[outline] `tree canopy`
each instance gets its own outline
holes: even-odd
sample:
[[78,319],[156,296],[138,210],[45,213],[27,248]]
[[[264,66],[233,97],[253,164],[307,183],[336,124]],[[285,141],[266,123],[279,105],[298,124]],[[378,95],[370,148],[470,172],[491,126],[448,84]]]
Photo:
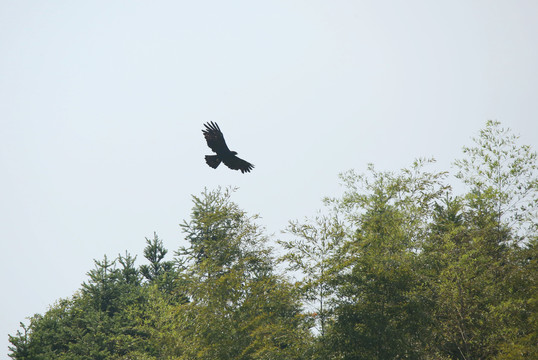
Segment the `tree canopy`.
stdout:
[[535,152],[497,122],[490,121],[455,163],[455,178],[467,186],[463,194],[455,194],[451,187],[449,173],[428,170],[434,159],[420,159],[401,171],[380,171],[370,164],[364,174],[352,170],[339,174],[344,190],[341,196],[325,198],[323,209],[304,221],[292,220],[278,240],[266,234],[257,215],[249,215],[233,201],[234,188],[217,188],[192,196],[192,212],[180,225],[187,244],[170,253],[156,233],[146,241],[143,265],[136,265],[137,257],[128,253],[95,261],[95,267],[71,298],[57,300],[44,314],[32,315],[15,334],[9,335],[11,359],[247,359],[523,359],[538,358],[538,238],[537,234],[538,178]]

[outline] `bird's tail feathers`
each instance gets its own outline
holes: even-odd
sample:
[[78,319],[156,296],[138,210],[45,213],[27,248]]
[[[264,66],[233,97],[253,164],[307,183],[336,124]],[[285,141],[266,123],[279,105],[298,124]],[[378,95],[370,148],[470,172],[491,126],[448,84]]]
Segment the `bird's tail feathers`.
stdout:
[[216,155],[206,155],[205,158],[207,164],[211,167],[215,169],[220,165],[221,161],[221,159]]

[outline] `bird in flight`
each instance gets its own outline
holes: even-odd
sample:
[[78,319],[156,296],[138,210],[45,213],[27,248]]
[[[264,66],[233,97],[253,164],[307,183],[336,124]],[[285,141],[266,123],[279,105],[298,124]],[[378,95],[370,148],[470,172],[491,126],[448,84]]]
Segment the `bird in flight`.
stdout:
[[239,170],[243,173],[250,172],[254,167],[254,165],[236,156],[237,152],[229,150],[228,146],[227,146],[223,135],[218,125],[214,122],[210,122],[203,125],[206,127],[202,131],[207,143],[207,144],[216,155],[206,155],[205,158],[207,164],[211,167],[215,169],[223,162],[228,168],[235,170]]

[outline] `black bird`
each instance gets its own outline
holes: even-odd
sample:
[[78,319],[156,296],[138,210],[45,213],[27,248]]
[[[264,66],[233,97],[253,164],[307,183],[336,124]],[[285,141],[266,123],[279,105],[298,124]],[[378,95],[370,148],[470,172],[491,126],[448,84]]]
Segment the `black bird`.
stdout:
[[205,158],[207,164],[215,170],[220,164],[222,162],[231,169],[236,170],[240,170],[242,173],[249,172],[254,168],[254,165],[236,156],[238,152],[230,151],[226,143],[223,135],[218,125],[214,122],[210,122],[203,125],[206,127],[202,131],[206,140],[207,144],[216,155],[206,155]]

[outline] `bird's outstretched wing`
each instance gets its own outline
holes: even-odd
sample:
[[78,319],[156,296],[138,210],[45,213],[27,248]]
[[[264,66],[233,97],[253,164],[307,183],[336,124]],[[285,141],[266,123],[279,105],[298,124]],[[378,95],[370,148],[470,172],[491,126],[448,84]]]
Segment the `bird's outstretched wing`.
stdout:
[[212,151],[218,154],[226,154],[230,152],[229,148],[227,146],[223,135],[218,125],[214,122],[211,122],[204,124],[206,129],[202,130],[208,146],[210,147]]
[[242,173],[249,172],[254,168],[254,165],[240,158],[235,155],[232,156],[227,158],[223,158],[223,163],[231,169],[236,170],[240,170]]

